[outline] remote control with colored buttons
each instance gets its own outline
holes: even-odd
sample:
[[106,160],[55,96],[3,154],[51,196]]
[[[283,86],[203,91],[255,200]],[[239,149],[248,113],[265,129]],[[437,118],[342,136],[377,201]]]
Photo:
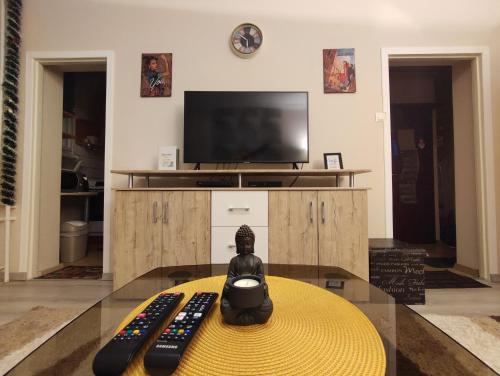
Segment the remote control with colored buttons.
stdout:
[[95,375],[100,376],[109,376],[120,375],[124,372],[136,353],[150,336],[155,332],[183,298],[184,293],[161,293],[140,313],[125,327],[117,334],[96,354],[93,364],[93,370]]
[[214,292],[197,292],[182,309],[175,318],[163,332],[154,344],[148,350],[144,358],[144,365],[150,375],[168,375],[174,372],[179,364],[183,354],[216,300],[218,299],[218,294]]

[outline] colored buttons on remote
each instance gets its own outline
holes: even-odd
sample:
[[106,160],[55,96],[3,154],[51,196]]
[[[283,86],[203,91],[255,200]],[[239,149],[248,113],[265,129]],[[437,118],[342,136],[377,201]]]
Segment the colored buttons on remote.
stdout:
[[197,292],[182,309],[149,349],[144,358],[144,365],[150,375],[167,375],[173,373],[177,367],[185,350],[196,333],[199,327],[209,312],[214,303],[218,299],[218,294],[213,292]]
[[93,364],[93,370],[95,375],[106,375],[111,376],[116,375],[120,375],[125,371],[127,366],[148,338],[160,327],[163,322],[183,298],[185,294],[179,293],[160,293],[149,305],[121,330],[96,354]]

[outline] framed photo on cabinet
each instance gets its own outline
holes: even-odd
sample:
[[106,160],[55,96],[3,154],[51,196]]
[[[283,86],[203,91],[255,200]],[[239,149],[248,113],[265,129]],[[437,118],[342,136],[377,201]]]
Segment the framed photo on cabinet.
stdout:
[[343,169],[343,165],[341,153],[324,153],[324,163],[325,169],[332,170],[338,170]]

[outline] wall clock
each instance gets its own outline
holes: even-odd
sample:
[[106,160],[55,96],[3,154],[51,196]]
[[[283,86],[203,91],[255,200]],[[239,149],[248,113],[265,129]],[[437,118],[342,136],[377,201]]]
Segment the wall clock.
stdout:
[[238,26],[234,29],[232,33],[230,42],[232,49],[238,56],[247,58],[253,56],[258,50],[262,44],[263,40],[263,36],[261,31],[255,24],[245,23]]

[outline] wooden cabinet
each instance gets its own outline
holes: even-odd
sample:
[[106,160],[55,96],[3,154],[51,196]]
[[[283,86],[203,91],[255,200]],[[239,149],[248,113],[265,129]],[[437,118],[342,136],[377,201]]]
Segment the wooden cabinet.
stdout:
[[317,211],[317,197],[318,193],[315,191],[269,191],[269,262],[277,264],[293,264],[318,265],[318,234]]
[[116,190],[115,195],[115,213],[113,227],[113,252],[115,289],[158,266],[192,265],[226,263],[235,255],[234,235],[241,224],[246,223],[252,226],[256,235],[256,254],[269,264],[338,266],[367,280],[368,276],[367,191],[363,189],[300,189],[232,192],[189,189],[161,190]]
[[113,233],[113,256],[114,288],[116,289],[145,273],[157,267],[164,266],[210,264],[210,191],[116,191],[115,196],[115,203]]
[[365,190],[343,190],[303,191],[277,191],[269,192],[269,262],[279,264],[296,264],[338,266],[364,279],[368,279],[367,199]]
[[113,257],[114,285],[115,289],[120,287],[137,277],[161,265],[162,224],[160,216],[162,197],[162,193],[151,191],[147,192],[135,191],[118,191],[115,195],[115,202],[113,232]]
[[319,265],[326,266],[338,266],[368,281],[368,234],[367,211],[367,191],[318,191],[318,223]]
[[162,212],[163,237],[162,248],[162,266],[189,265],[206,264],[210,263],[210,191],[169,191],[163,193]]

